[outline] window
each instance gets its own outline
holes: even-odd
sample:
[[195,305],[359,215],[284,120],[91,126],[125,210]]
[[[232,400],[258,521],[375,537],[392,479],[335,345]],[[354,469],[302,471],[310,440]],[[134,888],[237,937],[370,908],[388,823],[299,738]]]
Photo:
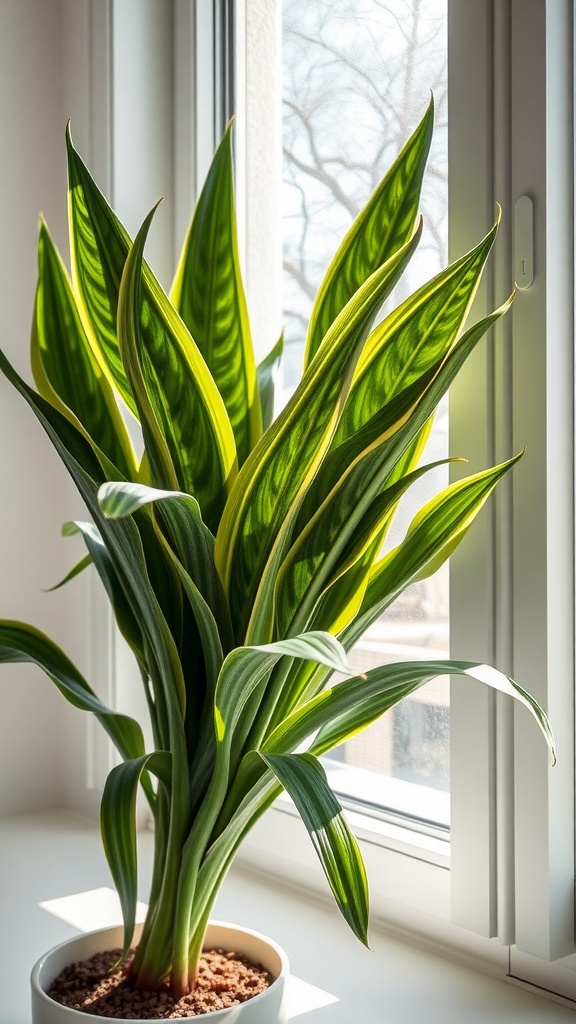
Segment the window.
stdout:
[[[479,687],[455,683],[451,693],[452,828],[450,846],[437,835],[415,834],[401,822],[371,822],[356,811],[351,816],[363,841],[376,907],[385,908],[389,920],[430,931],[447,943],[490,959],[496,947],[470,935],[495,936],[511,951],[511,974],[545,985],[547,959],[567,956],[573,949],[574,826],[573,821],[573,421],[573,241],[571,228],[573,207],[572,16],[570,3],[557,4],[448,0],[449,215],[451,256],[465,252],[490,226],[497,201],[503,205],[503,220],[495,256],[476,303],[475,317],[506,298],[513,281],[514,204],[522,194],[534,202],[535,281],[520,295],[499,333],[472,359],[451,394],[450,445],[454,454],[467,453],[472,472],[527,446],[528,452],[513,478],[452,560],[450,629],[453,655],[495,662],[518,678],[549,707],[561,756],[552,772],[530,721]],[[280,869],[299,881],[312,878],[314,858],[299,847],[299,828],[280,807],[260,823],[245,853],[266,869],[282,848]],[[248,35],[246,65],[264,66],[277,98],[280,59],[277,38],[274,54],[251,51]],[[572,961],[560,960],[564,994],[576,997]],[[294,0],[296,32],[304,32],[313,7],[328,11],[328,5],[306,5],[305,17]],[[420,709],[418,728],[430,728],[429,714]],[[424,920],[419,911],[436,914],[436,925]],[[260,6],[255,2],[245,7],[254,19]],[[369,4],[354,5],[363,20]],[[299,315],[291,285],[293,320]],[[451,918],[466,931],[443,924]],[[309,100],[315,82],[307,82],[306,96]],[[399,743],[406,723],[399,717]]]
[[[425,230],[420,247],[383,310],[384,315],[446,265],[448,237],[447,212],[447,0],[389,2],[366,0],[362,3],[286,0],[282,3],[283,99],[283,208],[285,348],[283,397],[289,395],[300,377],[306,328],[316,291],[340,240],[422,117],[432,88],[435,100],[435,130],[421,202]],[[363,803],[364,807],[410,816],[417,822],[449,827],[449,681],[436,679],[326,759],[333,786],[340,795]],[[412,587],[372,626],[350,654],[349,661],[358,671],[406,658],[448,657],[448,565],[434,577]],[[447,465],[432,472],[406,496],[387,539],[386,550],[399,542],[416,511],[449,482]],[[448,402],[442,402],[423,463],[448,457]]]

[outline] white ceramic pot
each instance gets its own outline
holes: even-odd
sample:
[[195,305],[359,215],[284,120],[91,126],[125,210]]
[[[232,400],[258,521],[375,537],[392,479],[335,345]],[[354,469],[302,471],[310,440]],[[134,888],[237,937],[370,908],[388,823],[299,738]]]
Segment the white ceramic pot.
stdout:
[[[289,967],[287,956],[282,949],[265,936],[251,930],[220,922],[211,922],[207,928],[206,947],[238,950],[255,962],[262,964],[275,979],[266,991],[237,1006],[210,1012],[195,1018],[173,1018],[170,1024],[175,1024],[179,1021],[197,1020],[203,1024],[286,1024],[284,989]],[[95,931],[67,940],[46,953],[34,966],[31,977],[32,999],[32,1024],[93,1024],[97,1019],[112,1024],[127,1024],[119,1018],[103,1018],[64,1006],[50,998],[46,993],[52,982],[67,964],[88,959],[97,952],[121,946],[123,940],[122,929],[118,927]],[[139,937],[139,929],[134,937],[136,942]],[[137,1021],[132,1024],[151,1024]]]

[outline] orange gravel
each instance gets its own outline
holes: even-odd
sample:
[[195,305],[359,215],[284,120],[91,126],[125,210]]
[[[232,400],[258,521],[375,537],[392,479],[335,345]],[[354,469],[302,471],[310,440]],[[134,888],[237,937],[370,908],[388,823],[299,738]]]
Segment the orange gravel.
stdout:
[[129,968],[134,951],[120,968],[111,970],[121,955],[120,948],[97,954],[88,960],[68,965],[55,980],[48,993],[51,998],[65,1005],[102,1018],[119,1018],[123,1020],[165,1020],[194,1017],[212,1011],[235,1006],[264,991],[272,981],[269,974],[262,966],[249,962],[240,954],[218,950],[204,951],[200,964],[197,985],[193,993],[176,1002],[167,983],[155,991],[150,992],[133,988],[128,978]]

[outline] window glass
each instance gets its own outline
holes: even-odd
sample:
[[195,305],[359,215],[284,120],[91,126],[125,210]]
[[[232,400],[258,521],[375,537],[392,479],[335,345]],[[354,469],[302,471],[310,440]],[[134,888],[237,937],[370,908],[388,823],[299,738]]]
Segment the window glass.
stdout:
[[[447,0],[283,0],[284,312],[286,347],[284,397],[288,397],[299,379],[308,319],[318,284],[342,237],[422,117],[432,91],[435,103],[435,130],[421,205],[425,228],[419,250],[388,303],[394,306],[447,263]],[[421,690],[357,738],[332,753],[329,765],[335,789],[375,806],[384,806],[445,825],[448,821],[448,681],[438,681]],[[359,671],[387,662],[448,655],[448,575],[445,567],[437,576],[410,589],[365,635],[349,657]],[[446,469],[426,475],[424,485],[405,499],[385,546],[397,544],[418,508],[448,482]],[[439,410],[424,461],[432,461],[447,457],[447,405]]]

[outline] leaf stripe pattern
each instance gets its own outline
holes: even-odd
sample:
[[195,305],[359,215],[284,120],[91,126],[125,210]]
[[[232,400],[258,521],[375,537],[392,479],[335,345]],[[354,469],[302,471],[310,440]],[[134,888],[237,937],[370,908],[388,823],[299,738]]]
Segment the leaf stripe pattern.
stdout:
[[444,356],[456,339],[475,295],[482,271],[496,236],[499,221],[477,247],[423,286],[375,328],[368,340],[359,362],[355,376],[333,444],[337,446],[357,431],[395,395],[408,388]]
[[97,216],[94,206],[106,206],[106,201],[74,149],[68,125],[66,137],[68,161],[69,191],[68,195],[72,276],[86,330],[94,336],[94,350],[104,372],[108,374],[131,412],[137,417],[136,408],[119,352],[116,329],[118,295],[123,267],[130,244],[129,236],[118,221]]
[[216,558],[220,573],[228,592],[233,620],[238,624],[237,640],[244,637],[250,610],[266,563],[282,526],[286,532],[291,507],[299,502],[298,495],[311,479],[329,444],[349,385],[354,365],[375,313],[402,271],[418,240],[418,233],[408,244],[365,283],[342,312],[333,326],[318,358],[311,366],[291,400],[246,462],[239,475],[228,502],[216,539]]
[[276,776],[295,803],[309,834],[339,908],[345,919],[360,940],[367,945],[368,908],[368,892],[366,875],[360,851],[337,800],[329,786],[324,769],[312,754],[273,755],[261,753],[261,757]]
[[348,499],[344,488],[343,500],[338,502],[338,493],[332,502],[325,504],[307,529],[297,540],[282,566],[277,583],[278,632],[280,636],[307,627],[315,607],[325,589],[344,569],[357,561],[371,543],[375,532],[379,532],[384,520],[396,506],[407,489],[427,472],[449,460],[443,460],[413,471],[387,487],[370,502],[363,516],[359,517],[352,536],[348,540],[343,526],[359,506],[362,489],[352,490]]
[[327,271],[316,298],[310,321],[306,344],[305,369],[309,366],[331,325],[354,293],[373,272],[407,242],[413,232],[417,216],[422,180],[431,140],[433,125],[433,102],[431,101],[422,121],[344,238]]
[[78,311],[66,270],[52,240],[46,224],[41,220],[38,245],[39,278],[36,294],[32,344],[32,366],[37,387],[47,400],[53,402],[56,395],[61,403],[60,410],[66,415],[71,411],[84,428],[87,436],[107,457],[121,474],[129,478],[136,472],[132,446],[111,388],[92,351]]
[[[168,445],[180,489],[195,496],[202,506],[205,521],[215,530],[229,489],[236,474],[236,453],[234,437],[223,401],[201,355],[183,322],[147,265],[143,263],[141,296],[142,302],[139,312],[139,354],[150,400],[154,402],[154,412]],[[138,411],[123,365],[121,375],[115,371],[119,356],[116,322],[121,281],[132,242],[69,141],[69,175],[74,184],[70,194],[71,220],[74,224],[78,211],[87,210],[89,233],[87,240],[73,230],[73,263],[77,268],[76,284],[84,303],[96,291],[111,311],[109,321],[114,323],[114,337],[108,333],[96,355],[136,416]],[[88,271],[99,259],[102,266],[88,277]],[[83,253],[85,240],[89,253]],[[137,272],[135,257],[132,272]]]
[[[327,537],[337,536],[341,545],[361,528],[362,518],[377,497],[396,465],[425,424],[462,365],[480,339],[494,322],[509,307],[507,302],[498,310],[471,328],[451,351],[434,379],[414,408],[410,417],[404,426],[380,443],[376,442],[356,459],[343,474],[340,480],[325,500],[303,536],[310,534],[312,547],[316,543],[321,551]],[[313,531],[317,528],[317,540],[314,542]],[[292,557],[296,562],[296,556],[293,551]],[[320,525],[324,516],[325,524]]]
[[262,433],[259,396],[247,308],[240,271],[234,207],[232,129],[231,123],[217,150],[205,183],[199,198],[185,243],[171,294],[172,300],[200,350],[212,374],[226,406],[235,437],[239,464],[242,465]]

